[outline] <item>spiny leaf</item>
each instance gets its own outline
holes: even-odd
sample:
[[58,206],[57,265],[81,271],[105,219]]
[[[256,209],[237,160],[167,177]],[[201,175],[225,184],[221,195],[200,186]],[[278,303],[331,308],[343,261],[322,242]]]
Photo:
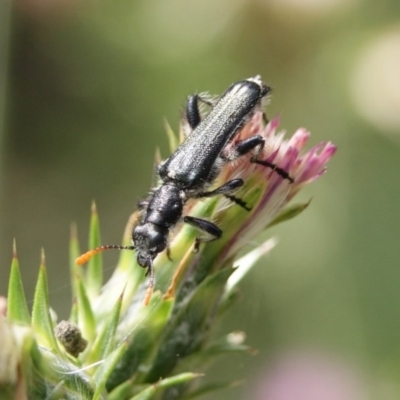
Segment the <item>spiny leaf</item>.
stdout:
[[152,399],[155,393],[159,390],[186,383],[196,378],[203,376],[202,374],[194,373],[187,372],[167,378],[161,380],[145,389],[138,394],[130,398],[130,400],[148,400]]
[[20,273],[19,264],[17,257],[16,250],[16,246],[14,241],[13,252],[13,258],[11,266],[11,270],[8,289],[8,296],[7,315],[10,321],[30,325],[30,317],[26,301]]
[[201,397],[212,392],[213,392],[224,389],[231,388],[241,385],[244,381],[236,381],[232,382],[216,382],[212,383],[202,386],[196,390],[191,392],[186,396],[185,395],[185,400],[193,399],[196,398]]
[[159,181],[158,168],[159,165],[162,161],[160,149],[157,147],[155,151],[153,165],[153,169],[150,183],[150,187],[153,187],[158,186]]
[[32,312],[32,325],[39,343],[43,346],[53,349],[56,352],[60,353],[53,329],[54,329],[52,320],[50,314],[50,307],[48,293],[47,274],[44,259],[44,253],[42,250],[42,260],[39,271],[39,274],[35,290],[34,300]]
[[77,291],[77,281],[82,278],[82,267],[77,265],[75,261],[77,257],[81,254],[78,241],[77,234],[77,229],[76,224],[72,224],[70,231],[69,255],[70,275],[71,279],[72,297],[75,298]]
[[96,338],[92,348],[85,363],[90,364],[95,362],[95,361],[103,359],[107,357],[110,353],[113,345],[115,341],[115,333],[118,326],[120,315],[122,301],[123,295],[121,295],[117,301],[113,309],[106,320],[105,320],[101,329]]
[[154,156],[154,166],[157,167],[162,161],[161,153],[159,147],[156,147],[155,153]]
[[311,198],[308,202],[304,203],[300,203],[289,206],[282,210],[282,212],[273,220],[268,224],[266,228],[269,228],[273,226],[289,220],[295,217],[305,210],[309,205],[311,202]]
[[96,336],[96,323],[91,306],[83,281],[79,280],[77,287],[77,296],[78,318],[78,324],[82,331],[82,335],[89,343],[93,342]]
[[179,140],[172,129],[167,120],[165,120],[164,123],[165,128],[169,143],[170,152],[171,154],[176,150],[179,145]]
[[94,375],[94,379],[97,385],[95,393],[92,400],[98,400],[105,387],[108,379],[114,370],[116,365],[120,360],[123,355],[126,351],[127,347],[127,343],[122,343],[110,354],[108,356],[96,371]]
[[224,296],[221,302],[222,306],[227,297],[230,295],[231,291],[235,289],[243,278],[247,275],[252,268],[256,265],[260,258],[269,253],[277,244],[277,240],[273,238],[270,238],[254,249],[243,256],[234,263],[234,271],[228,280],[225,289]]
[[[87,291],[90,298],[95,298],[100,292],[101,287],[103,283],[102,254],[97,254],[89,260],[87,270],[87,275],[86,279]],[[89,249],[94,249],[100,246],[101,243],[100,234],[99,220],[95,203],[94,201],[92,204],[92,209],[90,225],[89,236]]]
[[133,376],[132,378],[124,381],[118,386],[114,388],[111,392],[108,393],[108,400],[118,400],[130,398],[128,397],[132,395],[133,390],[133,386],[135,378]]
[[78,324],[78,307],[77,300],[76,296],[73,300],[72,304],[71,309],[69,320],[71,322],[75,324]]

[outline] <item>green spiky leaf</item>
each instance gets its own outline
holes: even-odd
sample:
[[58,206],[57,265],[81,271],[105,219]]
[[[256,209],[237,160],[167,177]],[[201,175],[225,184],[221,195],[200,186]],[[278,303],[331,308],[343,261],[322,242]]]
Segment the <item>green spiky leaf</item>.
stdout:
[[200,374],[194,373],[187,372],[189,373],[183,373],[178,375],[163,379],[159,381],[155,384],[151,385],[136,395],[130,398],[130,400],[151,400],[157,391],[175,386],[184,384],[189,382],[204,375]]
[[267,228],[269,228],[273,226],[289,220],[294,218],[300,214],[308,207],[311,202],[311,198],[308,202],[291,205],[282,210],[280,214],[268,224]]
[[32,312],[32,326],[39,343],[43,346],[53,349],[60,353],[54,333],[54,328],[52,319],[50,313],[50,307],[48,293],[47,274],[44,262],[44,255],[42,252],[42,262],[40,266],[38,278],[35,290],[33,307]]
[[120,385],[116,387],[111,391],[110,391],[108,396],[108,400],[116,400],[127,399],[132,396],[133,393],[132,393],[134,385],[135,378],[133,376],[133,378],[123,381]]
[[165,120],[164,123],[165,128],[167,136],[169,143],[169,148],[171,153],[172,153],[176,150],[179,145],[179,139],[175,134],[173,130],[169,124],[167,120]]
[[89,364],[94,362],[105,358],[109,355],[112,350],[115,339],[115,334],[117,329],[120,316],[121,307],[123,295],[121,295],[115,305],[113,309],[108,317],[104,322],[102,327],[96,338],[90,353],[86,361]]
[[204,385],[199,388],[195,390],[190,392],[186,397],[185,395],[185,400],[193,399],[202,397],[208,394],[225,389],[237,387],[243,383],[243,381],[234,381],[232,382],[215,382],[205,385]]
[[96,371],[94,377],[94,381],[95,379],[97,385],[96,390],[93,397],[93,400],[97,400],[100,399],[101,394],[105,388],[108,379],[114,370],[117,364],[120,360],[123,355],[126,351],[127,347],[127,343],[122,343],[110,354],[108,356]]
[[15,250],[13,259],[11,266],[11,270],[8,289],[8,305],[7,316],[11,321],[28,325],[30,324],[30,317],[26,301],[20,273],[19,265]]
[[78,324],[82,330],[82,334],[85,339],[91,342],[95,339],[96,335],[96,323],[95,319],[89,298],[82,280],[79,280],[77,287],[77,302]]
[[69,257],[70,273],[72,293],[72,298],[75,298],[77,293],[77,281],[83,278],[82,270],[83,271],[82,267],[76,264],[75,260],[81,253],[77,236],[77,228],[75,224],[71,224],[71,230],[69,248]]
[[[103,276],[102,257],[101,253],[97,254],[90,259],[88,263],[86,279],[87,291],[90,298],[95,298],[100,292],[101,287],[103,283]],[[92,210],[90,223],[89,236],[89,249],[93,249],[99,247],[101,243],[100,232],[99,219],[95,203],[93,202],[92,206]]]

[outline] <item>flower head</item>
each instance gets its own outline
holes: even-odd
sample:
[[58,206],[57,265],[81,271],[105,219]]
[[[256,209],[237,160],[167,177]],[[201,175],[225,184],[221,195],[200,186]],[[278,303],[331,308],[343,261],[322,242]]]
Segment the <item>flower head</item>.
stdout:
[[[292,183],[272,169],[256,163],[251,162],[252,155],[248,155],[237,160],[232,164],[228,164],[221,175],[220,180],[227,181],[234,178],[242,178],[246,184],[239,194],[253,207],[250,213],[241,213],[243,218],[233,218],[232,214],[229,219],[232,226],[232,218],[237,225],[236,231],[225,248],[222,254],[224,258],[229,258],[238,251],[253,238],[271,224],[279,215],[292,198],[307,184],[312,182],[322,175],[326,170],[326,165],[336,151],[336,146],[329,142],[321,143],[304,153],[302,152],[310,137],[310,133],[304,128],[298,129],[289,140],[284,140],[284,132],[278,132],[279,116],[274,119],[264,126],[262,113],[258,111],[230,145],[233,146],[239,141],[255,135],[260,135],[265,138],[266,144],[259,156],[259,160],[265,160],[286,171],[293,180]],[[224,211],[229,205],[228,200],[221,198],[217,205],[215,213],[217,219],[223,219]]]
[[[160,398],[179,399],[188,393],[194,395],[191,382],[200,378],[198,373],[207,361],[219,354],[230,352],[242,353],[250,350],[242,341],[243,335],[229,335],[209,343],[209,332],[217,316],[233,304],[235,289],[242,278],[262,255],[269,251],[276,243],[271,239],[238,260],[239,252],[261,232],[270,226],[294,216],[305,208],[307,204],[288,207],[288,203],[302,187],[321,176],[337,147],[328,142],[316,146],[307,152],[302,151],[311,134],[304,129],[300,129],[288,140],[278,131],[279,117],[265,125],[262,112],[256,112],[224,150],[229,152],[242,140],[260,134],[265,140],[265,147],[229,162],[221,160],[222,168],[210,191],[235,179],[241,180],[235,193],[189,200],[185,205],[184,214],[213,222],[223,233],[219,239],[200,244],[197,252],[193,252],[196,238],[203,233],[184,223],[177,224],[170,239],[169,250],[159,253],[154,260],[155,278],[155,291],[151,297],[148,290],[148,280],[133,251],[122,251],[113,275],[107,283],[103,283],[101,251],[108,248],[135,249],[130,243],[132,231],[138,212],[132,215],[124,235],[123,246],[100,246],[99,222],[95,207],[93,207],[89,243],[93,250],[78,258],[89,264],[85,271],[73,262],[80,253],[75,230],[72,236],[70,251],[73,301],[69,322],[59,325],[54,333],[55,322],[50,310],[44,254],[40,268],[31,319],[25,301],[15,250],[10,281],[8,317],[14,324],[21,323],[29,327],[29,335],[23,340],[28,357],[21,356],[28,364],[21,362],[27,372],[27,392],[39,398],[54,397],[54,392],[65,398],[100,399],[106,391],[110,399],[149,398],[156,395]],[[169,132],[171,142],[175,148],[180,141]],[[143,297],[150,302],[148,306],[143,305]]]
[[[265,125],[262,112],[256,112],[237,136],[228,145],[227,152],[239,142],[252,136],[259,135],[265,139],[265,146],[257,157],[286,172],[293,181],[287,179],[275,170],[252,161],[254,154],[248,154],[224,165],[215,185],[217,187],[230,180],[238,178],[244,180],[244,185],[234,195],[243,200],[250,210],[246,210],[223,196],[197,201],[193,205],[187,212],[199,218],[208,219],[217,224],[223,231],[222,237],[202,247],[199,254],[193,254],[190,247],[198,233],[191,227],[181,228],[171,244],[171,253],[179,262],[170,264],[172,270],[176,270],[178,264],[188,271],[186,275],[186,288],[191,281],[193,287],[199,284],[210,272],[225,268],[233,263],[239,252],[261,232],[272,225],[295,215],[304,209],[307,205],[300,205],[287,209],[288,202],[306,185],[314,181],[325,172],[327,163],[335,153],[336,148],[331,142],[321,143],[304,153],[304,148],[311,135],[305,128],[298,129],[290,139],[284,140],[284,133],[278,131],[279,116]],[[161,259],[156,265],[161,270],[165,270],[166,259]],[[188,293],[187,287],[182,297],[187,297]]]

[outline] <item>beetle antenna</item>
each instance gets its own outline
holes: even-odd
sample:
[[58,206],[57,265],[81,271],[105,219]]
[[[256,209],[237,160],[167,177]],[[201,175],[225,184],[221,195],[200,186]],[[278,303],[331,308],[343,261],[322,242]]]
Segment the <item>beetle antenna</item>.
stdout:
[[91,250],[87,252],[78,257],[74,262],[78,265],[82,265],[89,261],[93,256],[101,252],[112,249],[121,250],[134,250],[134,246],[108,245],[104,245]]

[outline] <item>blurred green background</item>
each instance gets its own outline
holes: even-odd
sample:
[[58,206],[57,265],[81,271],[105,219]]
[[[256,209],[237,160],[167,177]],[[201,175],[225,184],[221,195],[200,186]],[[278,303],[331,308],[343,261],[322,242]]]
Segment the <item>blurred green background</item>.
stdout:
[[[263,260],[242,285],[242,299],[217,331],[245,330],[248,343],[260,350],[256,356],[223,358],[210,372],[214,379],[246,379],[241,386],[206,398],[213,399],[282,399],[264,391],[262,384],[282,379],[287,389],[295,383],[296,370],[306,375],[301,382],[324,382],[325,388],[351,387],[353,395],[331,399],[400,399],[400,266],[399,259],[400,206],[400,2],[396,0],[313,0],[127,1],[27,0],[3,1],[0,6],[0,126],[1,132],[0,253],[1,257],[0,292],[5,295],[14,237],[30,303],[38,269],[40,249],[45,248],[53,306],[60,317],[66,317],[70,302],[68,255],[69,226],[73,220],[78,223],[81,246],[85,250],[91,200],[95,199],[100,213],[103,244],[119,243],[128,216],[151,185],[154,150],[158,145],[165,157],[167,153],[164,118],[176,129],[187,94],[198,92],[222,93],[232,82],[258,74],[275,89],[268,110],[269,117],[281,113],[281,126],[291,134],[297,127],[306,126],[312,133],[311,144],[330,139],[340,148],[325,176],[302,192],[296,201],[313,200],[311,205],[300,217],[273,230],[272,234],[279,238],[279,246]],[[118,254],[105,254],[105,265],[112,266]],[[340,376],[332,382],[319,372],[327,370],[327,376]],[[295,395],[283,399],[301,399]]]

